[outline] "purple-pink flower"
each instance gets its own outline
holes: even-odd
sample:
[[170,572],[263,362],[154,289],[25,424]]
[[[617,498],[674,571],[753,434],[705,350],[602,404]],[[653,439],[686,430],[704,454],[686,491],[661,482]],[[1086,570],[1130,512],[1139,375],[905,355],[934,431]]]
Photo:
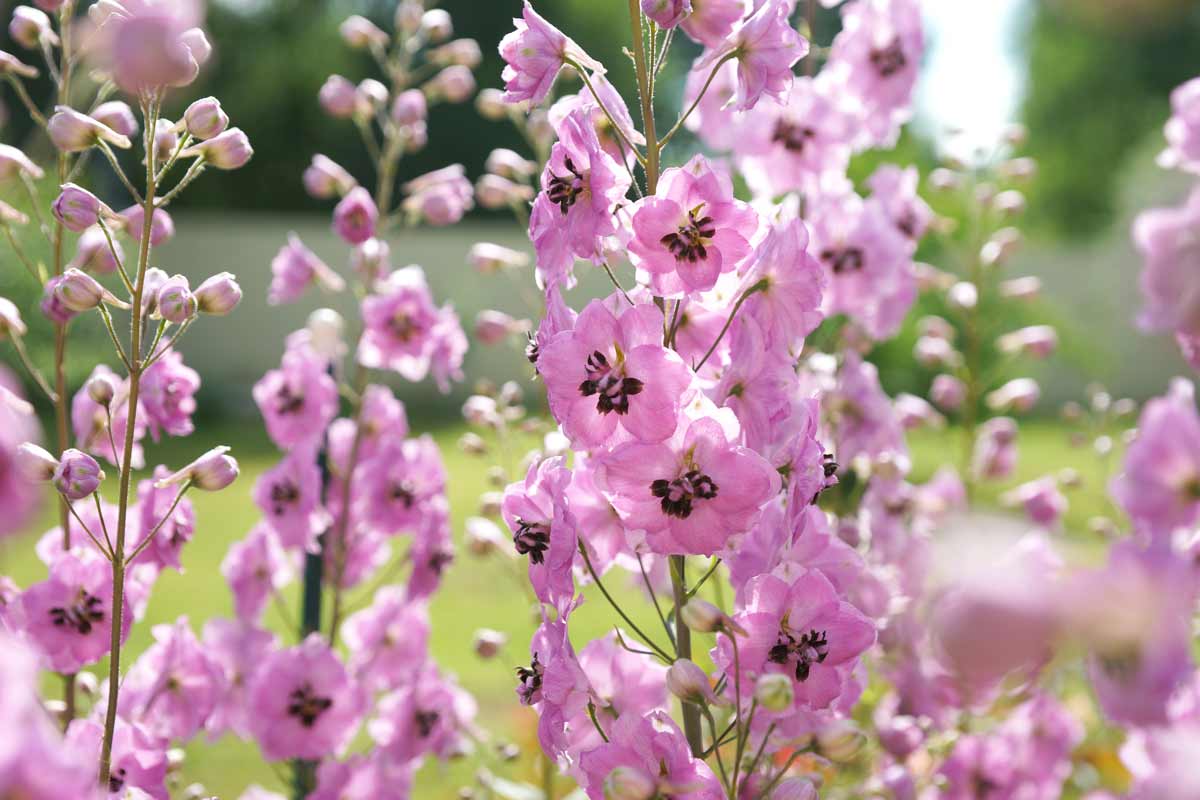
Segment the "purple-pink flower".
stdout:
[[547,97],[560,70],[570,61],[583,68],[603,73],[604,67],[592,59],[573,41],[538,14],[530,2],[525,0],[521,19],[514,19],[515,30],[506,35],[499,44],[499,52],[506,65],[502,73],[505,84],[505,100],[510,103],[528,102],[530,106],[538,106]]

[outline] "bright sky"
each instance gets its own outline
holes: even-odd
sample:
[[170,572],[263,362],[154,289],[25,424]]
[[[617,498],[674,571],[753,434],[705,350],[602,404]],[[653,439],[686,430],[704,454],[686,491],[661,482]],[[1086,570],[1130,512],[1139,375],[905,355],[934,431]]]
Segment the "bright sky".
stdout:
[[[974,150],[992,147],[1006,124],[1015,121],[1025,74],[1016,48],[1027,0],[922,0],[927,29],[927,55],[918,95],[917,125],[937,137],[951,154],[969,161]],[[960,128],[964,133],[949,140],[940,132],[947,127]]]

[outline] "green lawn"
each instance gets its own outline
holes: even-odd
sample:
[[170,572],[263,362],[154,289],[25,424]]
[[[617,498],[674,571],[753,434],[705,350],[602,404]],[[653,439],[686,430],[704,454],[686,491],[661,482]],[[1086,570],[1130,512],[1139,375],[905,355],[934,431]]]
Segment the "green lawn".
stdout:
[[[433,624],[431,642],[434,657],[479,699],[481,725],[491,733],[487,763],[495,745],[514,741],[522,746],[522,757],[508,775],[532,780],[536,769],[533,713],[515,703],[513,667],[528,662],[527,644],[535,623],[535,612],[522,585],[524,562],[500,557],[482,561],[461,549],[432,605]],[[185,442],[169,442],[149,450],[149,457],[176,466],[215,443],[233,444],[243,472],[235,486],[219,494],[193,493],[199,530],[184,554],[186,573],[165,572],[156,585],[145,622],[133,631],[126,652],[132,657],[150,642],[149,626],[187,614],[197,632],[206,618],[232,615],[232,601],[218,570],[228,546],[246,533],[258,517],[249,495],[255,479],[278,458],[258,426],[248,423],[237,427],[208,428]],[[1067,520],[1067,530],[1083,532],[1088,517],[1105,510],[1097,488],[1102,484],[1099,467],[1088,451],[1067,450],[1065,431],[1048,423],[1031,423],[1021,433],[1020,481],[1071,465],[1085,474],[1086,486],[1071,494],[1072,508]],[[228,738],[214,744],[198,741],[189,746],[181,785],[198,781],[225,800],[233,800],[251,782],[281,791],[287,772],[264,764],[254,744]],[[461,453],[454,444],[464,428],[451,426],[433,430],[448,466],[455,536],[460,538],[464,519],[476,512],[478,495],[489,487],[484,473],[485,461]],[[955,431],[920,432],[912,436],[916,478],[924,479],[946,460],[953,460],[963,449]],[[471,781],[478,760],[469,759],[446,767],[430,762],[419,775],[415,797],[450,798],[455,788]],[[43,579],[45,571],[32,552],[34,536],[7,542],[0,552],[0,573],[10,574],[21,586]],[[588,601],[572,619],[574,637],[578,645],[610,629],[613,616],[599,593],[588,592]],[[510,635],[508,650],[492,661],[481,661],[471,650],[472,633],[480,627],[494,628]],[[648,632],[656,632],[657,619],[647,604],[630,602],[635,621]],[[290,641],[295,638],[274,609],[268,610],[266,621]],[[984,503],[994,500],[1000,488],[989,488],[980,493]],[[299,586],[289,587],[289,597],[298,598]],[[47,516],[37,532],[53,524]]]

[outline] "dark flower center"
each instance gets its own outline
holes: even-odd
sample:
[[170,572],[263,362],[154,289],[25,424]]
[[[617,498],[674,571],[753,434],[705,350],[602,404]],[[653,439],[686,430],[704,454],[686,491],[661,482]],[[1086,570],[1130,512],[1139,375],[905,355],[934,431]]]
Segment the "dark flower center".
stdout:
[[809,677],[811,666],[815,663],[823,663],[828,654],[828,643],[825,631],[811,630],[797,639],[785,630],[781,629],[776,644],[768,651],[768,660],[777,664],[786,664],[795,658],[795,679],[802,682]]
[[108,784],[110,793],[118,793],[124,788],[127,772],[126,768],[119,768],[112,770],[110,775]]
[[305,684],[294,690],[289,696],[288,714],[297,718],[304,727],[311,728],[319,717],[333,705],[331,698],[317,696],[309,683]]
[[305,404],[305,398],[303,394],[298,392],[294,392],[290,386],[285,384],[278,391],[276,396],[278,413],[283,414],[292,414],[301,412],[304,408]]
[[588,358],[585,365],[586,379],[580,384],[579,391],[584,397],[597,396],[597,410],[602,414],[614,412],[620,415],[628,414],[629,408],[629,398],[642,392],[645,384],[639,379],[622,375],[613,369],[605,355],[597,349]]
[[536,366],[540,353],[540,349],[537,341],[532,334],[528,334],[528,339],[525,351],[525,355],[528,361]]
[[908,62],[898,38],[894,38],[888,46],[871,50],[869,59],[881,77],[889,77],[905,68]]
[[860,247],[827,248],[821,251],[820,259],[829,265],[836,275],[848,270],[861,270],[865,264],[865,255]]
[[416,494],[414,485],[409,481],[400,481],[392,484],[389,489],[389,498],[394,501],[398,501],[402,503],[406,509],[411,509],[416,499]]
[[673,480],[661,479],[655,480],[650,487],[653,496],[660,498],[663,514],[681,519],[687,519],[692,512],[694,501],[702,499],[712,499],[718,495],[718,487],[710,476],[694,469]]
[[818,501],[821,493],[837,483],[836,476],[838,470],[840,466],[836,461],[833,455],[829,453],[824,453],[822,461],[823,476],[825,480],[823,485],[815,492],[810,503],[815,505]]
[[555,176],[551,179],[547,188],[547,196],[551,201],[559,206],[563,215],[567,214],[569,207],[573,205],[584,189],[585,184],[583,174],[577,170],[570,157],[564,158],[564,164],[569,172],[567,176]]
[[401,311],[395,314],[388,322],[388,326],[393,335],[402,343],[407,343],[418,337],[421,332],[421,326],[407,312]]
[[454,556],[452,551],[444,550],[440,550],[432,554],[427,562],[430,569],[437,575],[441,575],[445,568],[453,562]]
[[73,604],[53,607],[49,611],[52,623],[56,626],[72,629],[83,636],[91,633],[95,624],[103,621],[105,617],[101,599],[91,594],[84,589],[80,589]]
[[427,738],[432,732],[434,727],[440,719],[440,713],[434,710],[426,711],[417,710],[414,715],[414,721],[421,738]]
[[816,138],[816,130],[810,126],[796,123],[781,118],[777,123],[773,136],[773,141],[782,145],[786,150],[797,153],[802,153],[810,142]]
[[663,236],[660,241],[673,254],[677,261],[687,261],[692,264],[707,258],[707,246],[715,235],[714,219],[710,216],[700,216],[704,204],[689,210],[687,223],[678,227],[676,231]]
[[546,522],[533,522],[518,518],[516,531],[513,539],[515,548],[519,554],[528,555],[533,564],[544,564],[544,554],[548,548],[550,537],[550,525]]
[[286,480],[271,487],[270,498],[273,513],[278,516],[286,513],[288,506],[297,502],[300,498],[300,491],[294,484]]
[[539,661],[535,652],[529,667],[518,667],[516,671],[519,681],[518,695],[523,705],[530,705],[536,703],[540,699],[539,694],[542,685],[543,675],[543,666]]

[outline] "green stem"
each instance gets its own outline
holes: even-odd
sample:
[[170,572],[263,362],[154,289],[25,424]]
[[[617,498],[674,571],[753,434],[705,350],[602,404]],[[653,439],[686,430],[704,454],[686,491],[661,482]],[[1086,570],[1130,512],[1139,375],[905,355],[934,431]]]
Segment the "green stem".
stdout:
[[[686,580],[686,557],[681,555],[672,555],[670,557],[672,583],[675,601],[675,627],[676,631],[675,646],[677,659],[692,659],[691,632],[680,617],[687,593]],[[698,757],[703,751],[700,711],[696,704],[682,703],[682,709],[685,735],[689,743],[693,755]]]
[[636,625],[610,594],[592,565],[586,546],[581,541],[578,548],[584,560],[585,566],[596,585],[609,603],[630,628],[635,633],[661,658],[668,664],[674,660],[669,653],[659,646]]

